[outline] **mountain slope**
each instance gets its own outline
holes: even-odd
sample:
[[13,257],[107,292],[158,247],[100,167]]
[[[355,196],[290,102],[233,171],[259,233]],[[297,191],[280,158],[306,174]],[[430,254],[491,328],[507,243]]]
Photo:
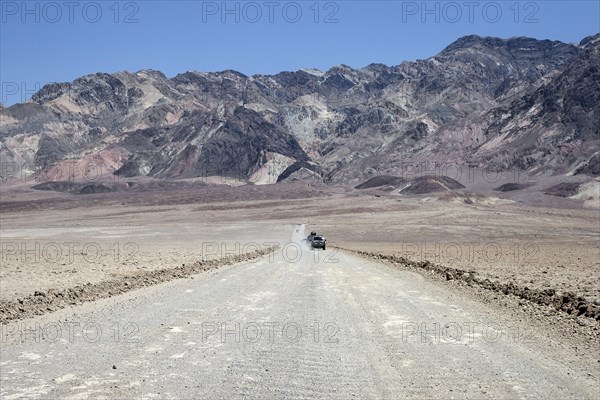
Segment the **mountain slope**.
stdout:
[[559,73],[547,80],[535,90],[491,109],[482,114],[470,116],[462,120],[458,120],[440,130],[439,136],[457,136],[468,139],[466,153],[472,162],[497,170],[516,169],[540,173],[566,173],[570,174],[580,172],[596,175],[600,142],[600,129],[598,123],[600,119],[600,39],[586,41],[579,56],[573,60]]
[[[71,83],[57,83],[44,86],[29,102],[0,109],[0,156],[3,161],[19,163],[27,173],[63,169],[65,163],[76,164],[82,171],[91,161],[106,174],[130,177],[142,175],[166,179],[219,175],[257,183],[273,183],[295,176],[294,171],[308,169],[327,182],[353,181],[378,174],[396,175],[405,160],[420,159],[473,162],[496,169],[519,168],[534,171],[549,167],[559,173],[594,173],[598,157],[591,149],[598,137],[598,73],[598,37],[586,38],[579,46],[552,41],[523,38],[502,39],[467,36],[454,42],[436,56],[391,67],[375,63],[359,70],[341,64],[325,72],[307,69],[273,75],[248,76],[232,70],[213,73],[185,72],[170,79],[160,72],[148,70],[110,74],[100,73],[82,77]],[[85,176],[85,171],[75,172],[74,178]]]

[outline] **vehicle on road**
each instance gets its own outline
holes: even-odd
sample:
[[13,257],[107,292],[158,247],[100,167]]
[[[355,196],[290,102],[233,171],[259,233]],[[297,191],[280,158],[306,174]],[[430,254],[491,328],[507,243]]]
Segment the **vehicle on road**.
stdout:
[[317,236],[313,236],[312,240],[310,241],[312,250],[313,249],[318,248],[322,248],[324,251],[326,248],[326,239],[322,236],[315,235]]

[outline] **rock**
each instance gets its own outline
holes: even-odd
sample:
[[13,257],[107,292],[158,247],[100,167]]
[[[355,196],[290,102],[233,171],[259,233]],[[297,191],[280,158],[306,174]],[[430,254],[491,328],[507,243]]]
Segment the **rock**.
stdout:
[[576,321],[579,325],[588,327],[592,327],[596,324],[594,322],[586,318],[577,318]]
[[[103,151],[115,153],[108,137],[119,127],[119,146],[128,156],[114,174],[127,177],[145,175],[166,179],[212,175],[261,182],[261,174],[272,169],[271,183],[292,179],[301,170],[311,171],[311,178],[334,183],[367,179],[374,167],[395,165],[399,148],[408,155],[418,150],[425,157],[444,156],[455,141],[442,139],[460,123],[466,132],[477,126],[483,140],[476,146],[459,146],[458,159],[471,159],[482,167],[507,170],[546,167],[562,173],[576,158],[581,172],[598,176],[600,155],[594,155],[598,116],[598,43],[592,41],[584,47],[556,41],[522,38],[486,38],[471,35],[459,39],[430,59],[405,62],[396,66],[372,65],[359,69],[338,65],[323,73],[299,71],[249,77],[233,70],[211,73],[186,72],[169,79],[159,71],[87,75],[69,83],[46,84],[26,103],[0,109],[1,114],[16,122],[3,126],[3,136],[24,138],[5,150],[7,163],[32,158],[34,166],[47,167]],[[82,195],[124,190],[139,190],[138,186],[94,182],[85,184],[65,181],[39,186],[38,190],[53,190]],[[413,193],[452,189],[458,185],[445,177],[414,179],[406,190]],[[67,100],[78,106],[78,113],[67,113],[61,105]],[[389,100],[403,96],[413,111],[409,112],[398,102]],[[524,95],[506,96],[520,89],[532,87]],[[574,143],[556,152],[556,143]],[[39,126],[53,126],[51,132],[40,132]],[[554,135],[544,135],[545,127],[552,126]],[[390,179],[380,179],[368,184],[387,184]],[[391,143],[386,151],[379,151],[383,141]],[[488,153],[476,150],[491,144]],[[505,132],[511,140],[497,140]],[[462,201],[472,204],[475,200],[468,196]],[[158,104],[154,93],[162,93]],[[357,157],[361,162],[346,162]],[[178,185],[161,181],[160,185]]]

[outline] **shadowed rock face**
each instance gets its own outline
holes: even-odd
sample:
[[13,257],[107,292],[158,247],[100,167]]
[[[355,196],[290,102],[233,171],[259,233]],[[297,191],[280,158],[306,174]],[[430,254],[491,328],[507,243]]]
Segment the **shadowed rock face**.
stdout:
[[151,70],[89,75],[68,83],[47,84],[26,103],[0,109],[0,155],[3,161],[14,161],[32,171],[102,152],[105,170],[124,177],[147,176],[168,179],[218,175],[247,180],[275,159],[286,160],[275,183],[305,170],[327,182],[362,181],[376,175],[400,175],[404,161],[467,162],[498,170],[513,168],[534,171],[546,168],[559,173],[597,174],[598,129],[600,94],[598,35],[584,39],[579,46],[557,42],[522,38],[504,39],[469,36],[459,39],[434,57],[391,67],[375,63],[358,70],[341,64],[325,72],[308,69],[269,76],[263,75],[248,76],[232,70],[213,73],[186,72],[169,79],[160,72]]
[[404,183],[406,180],[400,177],[390,176],[376,176],[356,186],[355,189],[361,189],[378,188],[386,186],[393,186]]
[[444,192],[452,190],[461,189],[466,187],[455,180],[446,176],[424,176],[412,180],[409,185],[400,191],[401,194],[423,194],[439,192]]
[[493,146],[478,151],[482,163],[495,163],[499,169],[506,168],[530,169],[544,166],[555,172],[562,173],[571,172],[577,168],[577,172],[594,174],[600,140],[600,50],[600,42],[598,38],[587,41],[582,53],[564,68],[564,70],[532,92],[487,112],[485,137],[490,141],[499,136],[504,138],[497,147]]
[[423,194],[439,192],[446,192],[466,188],[462,184],[455,180],[446,176],[424,176],[408,179],[392,176],[385,175],[374,177],[356,186],[355,189],[367,189],[376,188],[390,191],[399,189],[399,193],[406,195],[417,194]]
[[563,182],[546,189],[544,192],[545,194],[554,196],[563,197],[569,197],[577,194],[579,189],[582,184],[577,182]]
[[532,186],[536,184],[535,183],[529,182],[522,183],[510,182],[512,183],[507,183],[500,186],[494,189],[495,191],[502,192],[508,192],[522,190]]

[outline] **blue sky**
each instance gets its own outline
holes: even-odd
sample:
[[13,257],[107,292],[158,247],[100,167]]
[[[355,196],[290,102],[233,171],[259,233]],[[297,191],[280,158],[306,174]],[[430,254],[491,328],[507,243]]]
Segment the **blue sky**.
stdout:
[[123,70],[158,69],[170,77],[189,70],[210,71],[233,69],[249,74],[268,74],[308,67],[325,70],[338,63],[360,68],[374,62],[395,66],[403,61],[426,58],[437,53],[459,37],[470,34],[504,37],[523,36],[577,43],[584,37],[600,31],[600,10],[599,1],[396,1],[190,1],[21,1],[0,0],[0,76],[1,86],[0,101],[7,105],[25,100],[37,89],[47,83],[67,81],[95,72],[114,72]]

